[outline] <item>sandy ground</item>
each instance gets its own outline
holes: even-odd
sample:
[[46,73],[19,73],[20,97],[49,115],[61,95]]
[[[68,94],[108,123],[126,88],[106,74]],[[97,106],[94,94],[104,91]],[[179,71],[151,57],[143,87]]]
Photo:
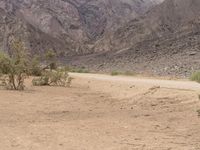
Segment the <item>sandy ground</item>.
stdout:
[[102,75],[80,74],[71,74],[74,78],[71,88],[53,87],[33,87],[29,85],[30,78],[27,82],[27,88],[25,92],[20,92],[0,90],[0,149],[5,150],[200,150],[200,119],[196,111],[200,108],[200,102],[198,96],[200,90],[200,86],[196,83],[185,81],[174,81],[147,79],[142,79],[127,77],[113,77]]

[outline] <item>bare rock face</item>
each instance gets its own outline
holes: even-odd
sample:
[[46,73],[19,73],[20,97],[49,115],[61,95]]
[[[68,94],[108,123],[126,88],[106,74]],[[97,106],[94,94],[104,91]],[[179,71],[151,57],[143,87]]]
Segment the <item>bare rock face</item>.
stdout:
[[[200,54],[200,1],[199,0],[166,0],[159,5],[158,5],[146,13],[142,16],[134,19],[123,25],[111,34],[103,39],[96,42],[96,46],[97,50],[101,49],[103,44],[103,49],[108,49],[106,54],[101,54],[93,59],[97,62],[96,65],[92,62],[93,66],[97,66],[103,61],[103,65],[97,70],[107,70],[111,69],[118,70],[135,70],[139,72],[143,70],[150,72],[154,74],[174,75],[178,75],[189,76],[193,72],[200,69],[200,62],[199,60]],[[85,60],[85,64],[89,64]]]
[[[140,37],[143,39],[157,38],[161,38],[164,36],[174,35],[178,33],[182,33],[183,34],[187,32],[186,30],[188,30],[188,32],[193,32],[194,30],[198,30],[199,19],[200,11],[200,1],[196,0],[166,0],[166,1],[157,7],[150,11],[142,17],[131,21],[124,26],[118,29],[118,31],[114,34],[118,34],[118,36],[123,36],[123,34],[127,36],[130,36],[134,39],[129,39],[138,41],[136,37]],[[138,42],[142,42],[141,38]],[[117,38],[120,39],[120,37]]]
[[[8,28],[6,33],[0,32],[6,34],[7,38],[13,38],[12,36],[23,38],[24,41],[26,41],[28,47],[35,52],[39,52],[44,51],[48,49],[53,49],[60,52],[68,54],[71,53],[75,53],[80,50],[84,47],[82,43],[87,39],[84,32],[81,28],[81,24],[79,20],[79,13],[75,7],[71,4],[60,1],[37,1],[29,0],[23,1],[15,0],[17,1],[7,0],[8,1],[3,1],[1,6],[2,18],[1,20],[4,20],[4,22],[1,26],[1,28]],[[5,21],[7,20],[13,20],[11,21]]]
[[74,55],[85,54],[94,52],[94,44],[98,41],[109,35],[119,27],[136,17],[140,16],[154,6],[160,3],[163,0],[92,0],[22,0],[0,0],[0,47],[9,52],[9,42],[15,37],[21,38],[26,44],[28,48],[32,50],[32,52],[42,52],[48,49],[52,49],[58,52],[62,55]]

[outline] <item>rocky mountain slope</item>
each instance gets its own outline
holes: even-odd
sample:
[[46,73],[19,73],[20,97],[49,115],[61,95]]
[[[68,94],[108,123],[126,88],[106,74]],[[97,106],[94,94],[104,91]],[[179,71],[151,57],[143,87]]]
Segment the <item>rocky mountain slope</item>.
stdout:
[[[188,32],[195,32],[195,30],[198,30],[200,9],[200,1],[196,0],[166,0],[166,1],[151,11],[141,18],[137,18],[137,19],[131,21],[117,30],[113,39],[117,41],[116,43],[121,43],[125,44],[120,47],[126,48],[130,47],[136,43],[141,42],[144,40],[154,39],[159,38],[159,39],[164,37],[166,40],[167,36],[177,37],[175,36],[180,33],[184,34]],[[130,43],[134,43],[131,46]],[[118,47],[119,45],[115,46]]]
[[25,41],[28,48],[35,52],[42,52],[48,49],[54,49],[61,55],[74,55],[85,54],[93,52],[94,43],[117,29],[123,24],[143,14],[155,5],[159,4],[163,0],[47,0],[49,1],[43,0],[0,0],[0,47],[9,52],[9,42],[15,37],[21,38]]
[[0,0],[0,47],[4,50],[9,51],[9,44],[15,36],[22,39],[30,50],[41,54],[46,50],[51,49],[55,50],[61,56],[68,56],[62,60],[76,66],[82,66],[90,68],[97,71],[109,71],[114,70],[143,72],[143,71],[155,74],[168,74],[188,76],[192,71],[200,69],[200,16],[200,0],[106,0],[14,0]]
[[[115,70],[130,70],[139,72],[143,70],[143,71],[155,74],[174,75],[178,75],[189,76],[191,72],[200,69],[200,16],[200,0],[165,0],[165,1],[141,17],[132,20],[119,28],[119,29],[106,39],[99,42],[97,46],[102,45],[105,47],[109,47],[109,53],[105,53],[90,57],[87,59],[82,59],[81,64],[93,64],[97,70],[102,70],[106,71]],[[109,44],[104,41],[110,41]],[[94,58],[94,63],[91,63]]]

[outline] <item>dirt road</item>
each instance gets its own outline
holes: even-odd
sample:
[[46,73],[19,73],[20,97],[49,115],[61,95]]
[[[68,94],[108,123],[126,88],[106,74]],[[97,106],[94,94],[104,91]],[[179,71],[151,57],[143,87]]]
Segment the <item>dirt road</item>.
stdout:
[[92,74],[84,74],[74,73],[70,73],[71,76],[75,77],[99,80],[100,81],[107,81],[122,82],[126,84],[127,83],[131,83],[138,86],[159,86],[162,88],[178,89],[183,90],[193,90],[200,91],[200,84],[195,82],[187,81],[168,80],[164,80],[152,78],[148,79],[150,78],[133,77],[125,76],[112,76],[108,75]]
[[200,108],[200,103],[198,93],[200,86],[194,82],[184,81],[173,81],[126,77],[113,77],[104,75],[78,74],[71,74],[74,78],[71,88],[53,87],[34,87],[30,85],[30,78],[27,82],[27,88],[24,92],[20,92],[0,90],[0,149],[5,150],[99,150],[200,150],[200,119],[196,111]]

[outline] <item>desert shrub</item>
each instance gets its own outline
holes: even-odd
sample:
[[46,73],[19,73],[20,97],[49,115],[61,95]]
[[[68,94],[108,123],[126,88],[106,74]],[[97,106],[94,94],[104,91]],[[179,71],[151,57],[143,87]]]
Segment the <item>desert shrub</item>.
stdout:
[[12,51],[11,55],[8,55],[2,52],[0,55],[0,77],[1,85],[11,90],[24,90],[24,81],[28,74],[29,70],[29,64],[30,62],[28,58],[28,54],[21,41],[15,40],[12,44]]
[[200,118],[200,108],[199,110],[197,110],[198,115]]
[[[32,80],[32,84],[35,86],[70,86],[72,79],[68,74],[69,68],[67,67],[58,67],[57,57],[56,53],[52,50],[50,50],[46,52],[45,56],[45,60],[46,64],[45,67],[43,67],[40,73],[41,73],[39,78],[36,78]],[[39,68],[36,68],[36,72],[38,69]],[[38,66],[37,64],[36,67]],[[36,60],[35,62],[37,62]],[[33,68],[35,68],[34,66]]]
[[123,75],[126,76],[135,76],[136,74],[135,73],[130,71],[122,72],[116,71],[112,71],[111,74],[113,76]]
[[30,75],[35,76],[41,76],[42,75],[42,71],[41,67],[37,66],[39,67],[35,67],[31,68],[30,73]]
[[45,68],[41,68],[40,65],[40,58],[37,56],[31,57],[21,41],[17,40],[15,40],[12,44],[11,54],[9,55],[5,53],[1,52],[0,55],[0,86],[6,87],[7,89],[14,90],[24,90],[25,87],[24,82],[27,77],[31,75],[37,76],[41,76],[40,77],[33,79],[32,83],[36,86],[50,85],[55,86],[70,86],[72,79],[68,74],[66,68],[59,69],[57,68],[56,55],[53,51],[48,51],[45,57],[46,57],[46,62],[47,64]]
[[42,68],[40,66],[40,57],[38,56],[34,56],[33,60],[32,58],[30,65],[31,64],[30,66],[30,70],[29,74],[33,76],[41,76],[42,74]]
[[65,71],[58,69],[56,70],[47,70],[43,72],[42,76],[36,79],[32,79],[34,80],[32,82],[34,86],[62,86],[67,87],[65,86],[70,86],[72,79],[73,78],[69,77],[68,73]]
[[9,67],[10,63],[10,59],[9,56],[2,52],[0,52],[0,73],[1,75],[6,74],[9,72],[10,68]]
[[81,68],[74,68],[70,70],[71,72],[78,73],[89,73],[89,71],[85,69]]
[[64,69],[65,71],[77,73],[89,73],[90,71],[84,67],[79,67],[81,68],[76,67],[64,66],[65,67],[61,67],[60,69]]
[[121,75],[121,72],[116,71],[112,71],[111,74],[113,76]]
[[190,78],[190,80],[195,81],[199,83],[200,83],[200,71],[193,73]]
[[52,50],[48,50],[45,55],[45,58],[47,66],[49,69],[53,70],[57,69],[57,64],[56,57],[57,57],[56,53]]
[[33,86],[48,86],[49,84],[49,77],[44,75],[44,74],[38,78],[34,78],[32,81]]
[[45,57],[47,61],[55,61],[56,57],[56,53],[51,49],[49,50],[47,50],[45,54]]

